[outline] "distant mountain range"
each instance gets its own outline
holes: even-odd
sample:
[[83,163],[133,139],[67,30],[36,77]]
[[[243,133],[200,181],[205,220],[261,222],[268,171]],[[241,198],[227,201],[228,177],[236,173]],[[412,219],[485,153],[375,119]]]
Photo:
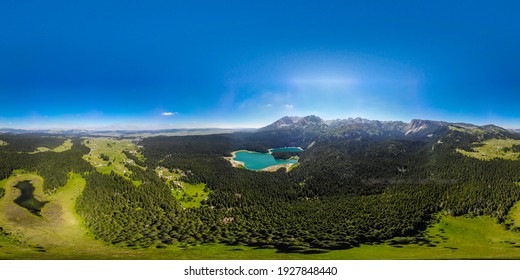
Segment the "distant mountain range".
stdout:
[[150,136],[165,135],[169,136],[190,135],[201,135],[230,133],[240,131],[255,131],[260,133],[274,130],[281,131],[289,131],[294,130],[311,134],[319,134],[336,138],[342,138],[354,136],[361,137],[402,137],[413,138],[432,137],[441,129],[463,130],[467,132],[483,132],[507,135],[513,133],[520,133],[520,129],[505,129],[498,126],[492,125],[479,126],[465,123],[451,123],[443,121],[438,121],[415,119],[408,123],[400,121],[386,121],[370,120],[362,118],[355,118],[328,120],[324,120],[317,116],[313,115],[303,117],[295,116],[285,116],[267,126],[257,129],[230,129],[212,128],[190,129],[134,130],[114,130],[50,129],[22,129],[0,128],[0,133],[21,134],[47,134],[62,135],[85,136]]
[[165,135],[170,136],[193,135],[198,135],[217,134],[234,132],[239,129],[202,128],[198,129],[173,129],[151,130],[90,130],[72,129],[68,130],[52,129],[22,129],[0,128],[0,133],[21,134],[43,134],[60,135],[83,136],[152,136]]
[[490,134],[499,137],[518,137],[519,130],[509,130],[493,125],[480,126],[464,123],[452,123],[441,121],[423,120],[415,119],[408,123],[400,121],[385,121],[371,120],[360,118],[354,118],[330,120],[325,120],[313,115],[303,117],[287,116],[280,119],[269,125],[259,129],[258,131],[289,130],[296,130],[305,131],[305,133],[318,134],[335,138],[365,137],[420,138],[433,138],[441,132],[447,130],[455,130],[465,132],[471,134]]

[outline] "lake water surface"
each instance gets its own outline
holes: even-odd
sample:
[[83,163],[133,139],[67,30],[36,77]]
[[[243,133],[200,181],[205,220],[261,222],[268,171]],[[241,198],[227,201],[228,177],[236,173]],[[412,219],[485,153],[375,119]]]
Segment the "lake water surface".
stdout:
[[[233,160],[243,162],[246,168],[252,170],[260,170],[269,167],[282,164],[295,164],[299,161],[295,159],[283,160],[279,159],[275,159],[270,153],[261,153],[249,151],[237,151]],[[300,148],[296,147],[287,147],[283,148],[278,148],[270,149],[270,152],[299,152],[304,151]]]

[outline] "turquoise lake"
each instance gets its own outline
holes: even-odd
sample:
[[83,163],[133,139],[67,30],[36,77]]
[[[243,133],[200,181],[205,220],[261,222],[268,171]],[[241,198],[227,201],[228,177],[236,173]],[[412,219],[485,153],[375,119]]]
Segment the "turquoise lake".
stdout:
[[[299,162],[295,159],[283,160],[276,160],[271,154],[267,153],[262,153],[247,151],[237,151],[233,160],[243,162],[246,168],[252,170],[260,170],[272,166],[283,164],[294,164]],[[296,147],[288,147],[284,148],[269,149],[272,152],[301,152],[303,149]]]

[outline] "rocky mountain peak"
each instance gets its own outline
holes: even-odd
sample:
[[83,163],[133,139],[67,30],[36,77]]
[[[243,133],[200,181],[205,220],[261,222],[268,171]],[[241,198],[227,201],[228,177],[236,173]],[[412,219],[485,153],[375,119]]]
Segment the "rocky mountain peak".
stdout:
[[302,128],[304,129],[310,126],[315,127],[319,127],[326,126],[325,122],[318,116],[311,115],[304,117],[290,116],[286,116],[265,127],[264,127],[259,130],[267,130],[297,128]]
[[438,128],[444,127],[448,125],[448,123],[439,121],[424,120],[418,119],[413,119],[405,128],[405,135],[414,134],[423,131],[423,132],[427,130],[429,131],[434,130]]

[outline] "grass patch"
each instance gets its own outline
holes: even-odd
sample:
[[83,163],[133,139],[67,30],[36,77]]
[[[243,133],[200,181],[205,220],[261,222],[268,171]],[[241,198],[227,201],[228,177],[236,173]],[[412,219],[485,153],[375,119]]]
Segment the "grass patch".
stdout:
[[[127,157],[123,152],[124,151],[130,152],[136,155],[136,157],[144,159],[144,156],[137,152],[138,147],[130,140],[118,140],[111,138],[90,138],[85,140],[85,145],[91,149],[90,153],[83,156],[83,158],[96,168],[97,171],[104,174],[109,174],[113,172],[119,175],[127,178],[132,172],[125,166],[128,164],[138,166],[135,162]],[[141,185],[136,180],[135,185]]]
[[[517,201],[510,210],[506,219],[506,224],[507,224],[512,227],[519,229],[520,229],[520,201]],[[520,187],[520,182],[515,183]]]
[[300,163],[297,163],[293,164],[289,167],[288,172],[292,171],[294,169],[299,166]]
[[475,135],[484,135],[486,132],[483,130],[477,127],[465,127],[449,125],[450,126],[448,126],[450,130],[462,132]]
[[442,216],[439,223],[432,225],[425,233],[425,237],[430,242],[420,242],[417,244],[401,244],[397,245],[393,244],[365,245],[348,250],[332,251],[328,253],[316,256],[325,259],[520,259],[520,249],[514,246],[520,245],[520,234],[513,231],[506,230],[503,225],[497,224],[495,219],[488,217],[480,217],[474,218],[462,217]]
[[143,153],[142,152],[143,147],[141,146],[136,146],[135,145],[136,149],[131,151],[130,152],[135,155],[138,160],[142,162],[145,162],[146,159]]
[[2,140],[0,140],[0,146],[5,146],[9,144],[5,141],[3,140]]
[[166,168],[162,167],[158,167],[155,171],[158,176],[164,180],[170,187],[173,195],[181,204],[185,208],[198,208],[201,206],[201,202],[207,198],[210,193],[206,188],[206,184],[202,183],[196,184],[192,184],[182,181],[182,180],[186,178],[186,174],[181,170],[176,169],[171,171]]
[[67,151],[72,149],[73,144],[71,139],[68,139],[61,145],[57,147],[52,150],[54,152],[62,152]]
[[520,151],[518,147],[520,146],[520,140],[504,139],[493,139],[482,142],[478,143],[474,143],[473,151],[468,151],[457,149],[457,153],[458,152],[464,155],[482,160],[490,160],[498,158],[508,160],[520,160]]
[[184,178],[186,178],[186,174],[181,170],[177,169],[171,171],[167,168],[163,167],[157,167],[155,171],[158,176],[164,180],[169,184],[173,184],[176,182],[180,181]]
[[[75,208],[76,201],[87,183],[81,175],[71,173],[66,185],[60,188],[52,195],[43,195],[43,180],[39,175],[18,172],[7,179],[0,181],[0,185],[5,187],[6,193],[4,199],[0,200],[0,224],[2,228],[0,236],[0,259],[142,259],[159,258],[159,250],[155,253],[144,250],[137,252],[130,249],[112,246],[95,239],[93,235],[89,233],[84,224],[84,220],[76,213]],[[43,207],[40,217],[33,215],[27,210],[12,202],[19,196],[19,191],[14,187],[19,181],[31,180],[35,188],[35,196],[50,202]]]
[[66,139],[63,144],[53,149],[52,149],[45,147],[39,147],[35,150],[37,151],[29,152],[29,154],[33,154],[45,152],[58,152],[56,153],[64,152],[70,150],[71,150],[73,144],[71,139]]
[[46,147],[38,147],[35,151],[31,152],[28,153],[31,154],[35,154],[37,153],[48,152],[52,150]]
[[[3,249],[0,253],[0,258],[7,258],[14,253],[21,254],[16,258],[36,258],[38,254],[45,252],[68,252],[67,254],[81,255],[81,251],[103,250],[103,245],[87,235],[82,219],[75,213],[75,202],[85,186],[85,179],[80,175],[71,173],[67,184],[59,189],[52,195],[43,194],[43,178],[37,175],[19,172],[4,180],[0,183],[5,186],[6,192],[5,198],[0,201],[0,222],[8,237],[0,238],[0,243],[11,247],[18,244],[19,249],[12,253]],[[20,191],[14,188],[17,183],[29,180],[35,188],[34,194],[38,199],[48,201],[41,211],[41,217],[33,215],[26,209],[15,204],[14,200],[20,195]]]
[[5,187],[7,180],[8,179],[3,179],[5,180],[1,180],[0,183],[0,199],[2,199],[5,194]]
[[196,184],[191,184],[184,182],[180,182],[182,188],[172,189],[172,193],[176,199],[180,202],[183,207],[188,208],[198,208],[201,206],[201,202],[209,196],[210,192],[206,191],[206,184],[202,183]]

